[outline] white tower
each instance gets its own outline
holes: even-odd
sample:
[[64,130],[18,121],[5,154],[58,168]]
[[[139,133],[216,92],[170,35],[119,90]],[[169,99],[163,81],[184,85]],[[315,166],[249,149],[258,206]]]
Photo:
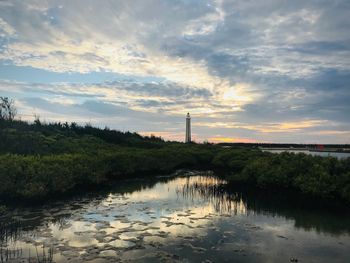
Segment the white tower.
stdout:
[[191,141],[191,120],[190,115],[191,114],[187,113],[186,120],[186,134],[185,141],[186,143],[190,143]]

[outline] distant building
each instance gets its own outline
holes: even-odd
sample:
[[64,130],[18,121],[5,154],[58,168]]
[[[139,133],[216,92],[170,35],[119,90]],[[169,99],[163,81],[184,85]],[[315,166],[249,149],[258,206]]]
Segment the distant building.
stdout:
[[186,143],[190,143],[191,141],[191,120],[190,115],[191,114],[187,113],[186,120],[186,132],[185,141]]

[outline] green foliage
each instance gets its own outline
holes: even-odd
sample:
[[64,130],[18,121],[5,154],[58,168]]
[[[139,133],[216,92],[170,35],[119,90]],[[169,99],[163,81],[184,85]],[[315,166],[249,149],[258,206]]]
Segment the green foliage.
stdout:
[[241,172],[230,177],[231,181],[241,181],[253,184],[263,188],[279,187],[280,188],[291,188],[299,190],[304,193],[325,198],[341,198],[350,202],[350,176],[349,167],[350,159],[339,160],[332,157],[324,157],[312,156],[304,154],[283,153],[281,154],[269,154],[249,162]]
[[112,180],[138,175],[148,176],[158,174],[170,173],[178,169],[210,169],[219,171],[225,174],[228,181],[239,181],[268,189],[275,188],[288,188],[295,189],[307,194],[328,198],[337,198],[350,201],[350,158],[344,160],[328,157],[315,157],[310,155],[289,153],[273,154],[254,149],[235,147],[227,148],[210,144],[185,144],[173,142],[165,142],[161,139],[153,136],[149,137],[143,137],[135,133],[126,133],[105,129],[94,128],[89,125],[81,126],[74,123],[58,123],[46,124],[36,120],[34,124],[18,121],[12,121],[0,120],[0,195],[9,197],[30,199],[63,194],[79,188],[94,187]]
[[252,149],[236,148],[221,148],[220,146],[219,150],[220,149],[215,155],[215,156],[212,161],[212,164],[216,167],[224,171],[237,172],[241,171],[246,165],[254,159],[258,157],[263,155],[264,154],[260,151]]
[[14,105],[14,100],[10,99],[7,97],[0,97],[0,120],[10,121],[14,121],[13,120],[17,113],[17,110],[15,106]]
[[191,168],[200,167],[206,159],[199,155],[207,156],[211,153],[202,150],[197,151],[198,146],[191,146],[179,153],[179,147],[170,147],[158,149],[118,148],[111,150],[100,151],[97,155],[93,155],[78,153],[71,154],[39,155],[25,155],[8,154],[0,155],[0,194],[8,196],[30,198],[62,193],[70,191],[79,186],[98,185],[110,179],[131,176],[136,174],[143,175],[164,173],[168,173],[180,168]]

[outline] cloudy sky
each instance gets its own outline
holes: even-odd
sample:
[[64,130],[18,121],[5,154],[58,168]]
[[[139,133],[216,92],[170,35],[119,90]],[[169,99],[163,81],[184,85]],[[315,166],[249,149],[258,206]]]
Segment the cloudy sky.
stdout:
[[193,135],[197,141],[287,142],[310,143],[350,143],[350,0],[344,0],[132,0],[86,0],[46,1],[0,0],[0,96],[7,96],[15,99],[19,114],[22,119],[33,121],[35,114],[45,121],[72,121],[123,130],[137,131],[143,134],[155,134],[171,140],[184,140],[185,113],[191,112],[193,124]]

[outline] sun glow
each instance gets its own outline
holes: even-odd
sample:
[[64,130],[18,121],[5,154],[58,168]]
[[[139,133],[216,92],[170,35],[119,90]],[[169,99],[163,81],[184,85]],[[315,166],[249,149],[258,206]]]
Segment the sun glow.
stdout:
[[237,105],[243,105],[256,99],[257,95],[252,93],[252,89],[250,85],[245,83],[238,83],[235,85],[230,87],[223,90],[222,94],[222,98],[224,102],[233,102]]
[[213,138],[209,138],[208,141],[216,143],[253,143],[258,142],[257,140],[248,138],[241,138],[223,137],[211,137]]

